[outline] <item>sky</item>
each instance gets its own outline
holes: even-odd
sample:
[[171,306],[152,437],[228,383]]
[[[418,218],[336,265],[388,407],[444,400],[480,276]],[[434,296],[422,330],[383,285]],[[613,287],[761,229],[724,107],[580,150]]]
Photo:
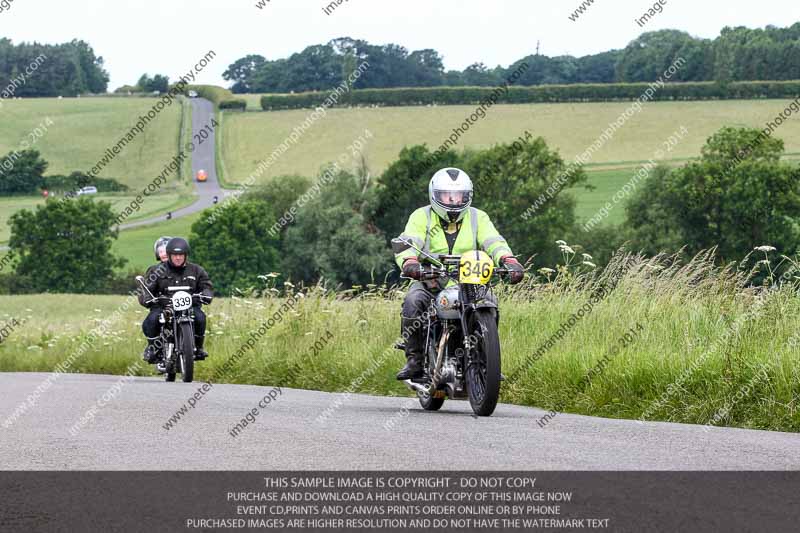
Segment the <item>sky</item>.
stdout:
[[505,66],[535,51],[539,40],[541,53],[550,56],[569,54],[578,56],[624,47],[643,32],[668,28],[680,29],[699,37],[714,38],[724,26],[763,27],[767,25],[786,27],[800,20],[800,3],[795,0],[773,0],[755,3],[751,0],[662,0],[663,10],[642,28],[635,22],[656,2],[648,0],[597,0],[574,22],[569,17],[580,5],[582,0],[346,0],[327,15],[322,9],[334,0],[261,0],[265,5],[259,10],[256,0],[13,0],[0,13],[0,35],[16,42],[60,43],[76,38],[87,41],[103,59],[110,76],[109,90],[136,82],[142,73],[165,74],[175,81],[211,49],[217,56],[196,81],[228,86],[221,75],[233,61],[253,52],[269,59],[284,58],[308,46],[344,36],[364,39],[374,44],[397,43],[411,50],[433,48],[443,55],[446,69],[462,69],[475,62]]

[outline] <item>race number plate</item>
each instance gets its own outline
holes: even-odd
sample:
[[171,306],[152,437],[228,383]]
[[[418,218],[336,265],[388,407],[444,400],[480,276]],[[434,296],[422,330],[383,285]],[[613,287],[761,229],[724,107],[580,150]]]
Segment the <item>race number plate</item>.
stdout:
[[174,311],[181,311],[186,310],[192,307],[192,296],[188,293],[183,291],[179,291],[172,296],[172,302]]
[[471,251],[462,255],[460,262],[459,277],[459,283],[484,285],[488,283],[491,278],[494,268],[494,263],[488,254],[482,251]]

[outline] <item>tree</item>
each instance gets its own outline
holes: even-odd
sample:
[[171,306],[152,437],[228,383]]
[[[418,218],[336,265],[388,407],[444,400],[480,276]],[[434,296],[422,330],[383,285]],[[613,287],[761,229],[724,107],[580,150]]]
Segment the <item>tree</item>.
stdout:
[[232,202],[214,210],[206,210],[198,221],[192,225],[190,238],[193,260],[204,266],[213,280],[215,288],[219,293],[227,295],[235,293],[237,289],[247,292],[251,288],[263,285],[258,277],[278,270],[280,261],[278,246],[278,238],[270,235],[269,230],[275,220],[261,202],[244,200]]
[[[275,223],[282,218],[286,219],[285,214],[300,197],[309,190],[312,184],[309,178],[297,175],[287,175],[274,178],[269,185],[250,188],[245,197],[246,200],[259,202],[259,204],[264,211],[266,217]],[[281,236],[289,226],[288,225],[281,227]]]
[[611,51],[582,57],[577,60],[577,68],[578,70],[576,82],[581,83],[612,83],[616,81],[615,67],[620,55],[620,50]]
[[407,58],[412,68],[413,82],[413,86],[437,86],[443,83],[444,68],[443,59],[437,51],[430,49],[426,49],[412,52]]
[[223,79],[235,82],[231,88],[232,92],[237,93],[248,93],[253,92],[252,81],[254,73],[265,64],[266,60],[262,55],[251,54],[234,62],[228,68],[223,74]]
[[498,72],[497,69],[491,71],[484,63],[474,63],[466,68],[463,72],[462,76],[465,85],[470,86],[495,86],[501,83],[504,76],[504,72]]
[[157,74],[150,78],[149,78],[147,72],[138,79],[137,85],[142,92],[153,92],[157,91],[161,93],[166,93],[169,89],[169,77]]
[[[103,93],[107,90],[108,74],[104,69],[102,57],[96,57],[94,51],[86,42],[78,40],[56,45],[45,45],[37,43],[21,43],[15,46],[9,39],[0,39],[0,80],[18,80],[16,86],[4,82],[2,98],[8,98],[12,96],[29,97],[60,96],[73,96],[86,92]],[[25,72],[29,73],[22,84],[18,77]],[[12,87],[11,94],[8,94],[8,86]]]
[[37,206],[35,211],[23,210],[16,213],[10,218],[11,234],[9,245],[12,252],[18,259],[16,274],[30,281],[31,287],[38,292],[72,293],[92,293],[100,291],[112,277],[114,269],[124,266],[125,260],[111,255],[112,240],[117,239],[118,231],[112,228],[115,224],[116,215],[108,202],[96,202],[84,196],[73,200],[48,200],[44,206]]
[[[702,158],[674,171],[664,169],[648,178],[641,190],[635,193],[626,210],[626,224],[632,232],[634,243],[651,253],[674,250],[684,244],[690,253],[717,246],[722,260],[738,260],[760,245],[773,245],[786,255],[794,254],[800,245],[800,226],[795,222],[800,215],[800,169],[779,161],[784,149],[782,140],[763,137],[758,129],[725,127],[710,138],[702,151]],[[661,246],[673,246],[666,250]]]
[[[661,30],[642,34],[628,45],[622,52],[616,67],[617,79],[622,82],[649,82],[658,79],[681,55],[682,51],[687,49],[695,39],[685,32],[674,30]],[[678,77],[671,81],[675,81],[682,78]]]
[[294,280],[312,282],[321,279],[347,287],[381,281],[393,268],[390,252],[383,237],[368,221],[372,218],[370,192],[364,176],[358,176],[342,171],[333,175],[333,183],[322,185],[321,192],[314,196],[298,210],[295,223],[287,229],[282,249],[284,257],[284,270]]
[[27,194],[35,194],[41,189],[44,183],[43,175],[48,165],[37,150],[30,149],[20,152],[12,151],[0,160],[0,195]]
[[[575,200],[564,190],[584,184],[588,178],[580,167],[567,174],[565,164],[558,154],[550,150],[541,137],[522,145],[499,145],[489,149],[458,154],[450,150],[434,158],[425,146],[404,147],[399,157],[379,178],[375,198],[374,221],[387,240],[401,233],[411,212],[429,203],[428,184],[432,175],[439,169],[453,166],[464,169],[472,178],[475,192],[474,206],[487,212],[501,233],[506,237],[515,253],[525,259],[538,253],[543,265],[555,259],[553,242],[567,237],[575,223]],[[553,197],[527,219],[522,217],[561,175],[564,181]]]
[[[502,144],[486,150],[467,153],[464,169],[473,179],[475,191],[474,205],[488,213],[503,236],[507,239],[513,250],[523,261],[536,255],[536,264],[543,266],[552,264],[557,258],[553,243],[566,237],[575,225],[575,199],[566,190],[585,184],[588,178],[581,167],[568,167],[558,153],[550,149],[543,138],[539,137],[519,146]],[[548,188],[553,192],[552,198],[547,194]],[[539,208],[532,211],[531,207],[538,204]]]
[[447,167],[459,167],[463,161],[455,151],[448,151],[437,158],[423,145],[402,148],[397,160],[390,165],[378,179],[375,197],[374,220],[376,225],[388,240],[397,236],[402,232],[409,215],[416,209],[428,204],[428,184],[430,179],[437,170]]

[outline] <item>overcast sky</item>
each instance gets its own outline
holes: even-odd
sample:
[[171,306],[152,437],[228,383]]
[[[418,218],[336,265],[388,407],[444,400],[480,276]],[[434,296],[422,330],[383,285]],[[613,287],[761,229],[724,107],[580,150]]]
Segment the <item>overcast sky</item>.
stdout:
[[109,89],[135,82],[143,72],[166,74],[174,81],[211,48],[218,56],[199,79],[201,83],[224,84],[221,75],[230,63],[252,52],[273,59],[285,57],[308,46],[344,36],[363,39],[376,44],[394,42],[412,50],[432,47],[442,53],[447,69],[462,69],[475,61],[504,66],[535,51],[537,40],[541,42],[541,53],[548,55],[583,55],[622,47],[645,31],[668,28],[682,29],[696,36],[712,38],[725,26],[788,26],[800,20],[800,3],[796,0],[667,0],[662,13],[641,29],[635,21],[654,3],[646,0],[596,0],[575,23],[567,17],[579,6],[581,0],[347,0],[328,16],[321,9],[332,0],[270,0],[265,9],[258,9],[254,0],[13,0],[10,8],[0,12],[0,35],[14,40],[58,43],[77,38],[87,41],[104,60],[111,77]]

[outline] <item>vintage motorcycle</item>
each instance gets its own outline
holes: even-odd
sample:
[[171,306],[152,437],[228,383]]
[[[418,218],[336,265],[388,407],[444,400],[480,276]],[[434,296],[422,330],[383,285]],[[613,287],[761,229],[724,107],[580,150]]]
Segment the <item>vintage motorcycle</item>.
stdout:
[[[498,332],[499,309],[492,295],[489,283],[494,276],[503,276],[509,273],[508,269],[495,267],[491,257],[483,251],[476,250],[460,255],[431,255],[415,246],[411,241],[401,238],[392,239],[393,253],[400,253],[411,248],[417,250],[429,262],[422,275],[422,280],[435,280],[446,286],[435,295],[430,312],[423,316],[425,343],[424,364],[425,374],[421,379],[405,380],[405,384],[416,392],[423,410],[438,411],[446,399],[468,399],[475,414],[479,416],[490,416],[494,411],[499,398],[501,379],[501,351]],[[404,344],[398,344],[396,348],[404,350]]]
[[139,276],[135,279],[151,297],[148,303],[157,303],[163,310],[159,318],[162,327],[160,336],[155,344],[161,355],[161,361],[157,365],[158,371],[166,375],[166,382],[175,382],[177,372],[182,375],[182,381],[189,383],[193,381],[195,355],[194,316],[193,305],[195,297],[201,302],[206,298],[201,294],[191,294],[185,291],[190,288],[185,286],[168,287],[169,295],[156,297],[146,287],[143,276]]

